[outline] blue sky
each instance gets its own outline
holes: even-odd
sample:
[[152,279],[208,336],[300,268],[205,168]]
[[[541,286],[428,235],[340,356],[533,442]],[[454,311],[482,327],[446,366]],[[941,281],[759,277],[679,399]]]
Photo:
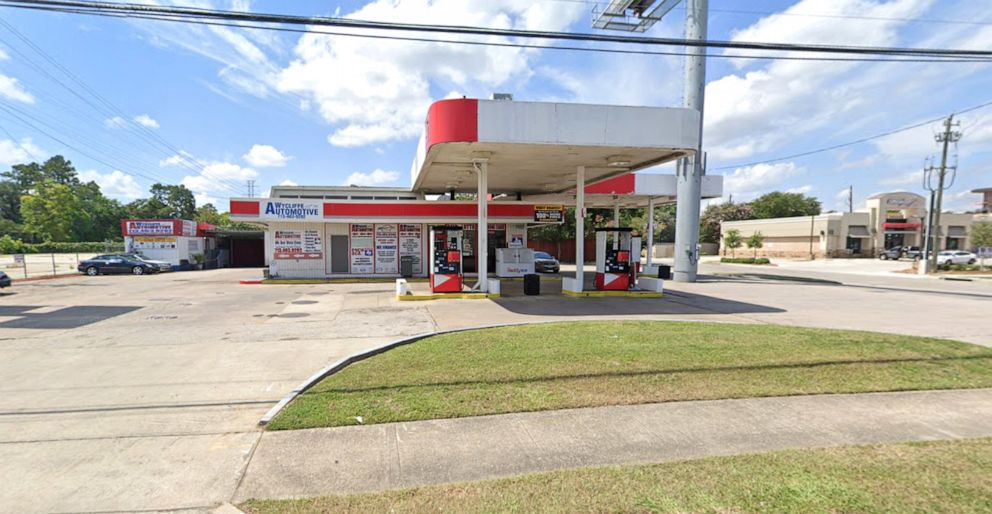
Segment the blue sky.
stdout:
[[[487,98],[494,92],[511,92],[519,99],[671,106],[682,104],[681,58],[514,49],[269,32],[1,9],[0,17],[86,85],[85,90],[2,24],[0,29],[0,167],[61,152],[73,161],[86,179],[96,180],[107,193],[126,201],[144,194],[153,181],[187,184],[199,198],[226,208],[228,197],[244,196],[249,178],[262,193],[276,183],[409,185],[408,172],[427,106],[434,100],[454,95]],[[857,208],[869,194],[893,190],[919,191],[923,159],[938,152],[932,136],[937,124],[814,156],[742,167],[737,164],[761,161],[860,138],[915,123],[992,100],[992,69],[986,64],[831,63],[710,58],[704,140],[713,174],[725,174],[725,193],[743,201],[772,190],[801,191],[819,198],[827,209],[844,209],[842,190],[853,184]],[[711,0],[710,37],[716,39],[893,46],[992,48],[992,11],[967,0],[820,0],[750,2]],[[366,19],[578,31],[589,31],[594,0],[380,0],[372,2],[199,1],[186,4],[241,10],[344,16]],[[975,208],[979,197],[966,191],[992,185],[992,111],[991,107],[963,115],[957,179],[946,204],[956,210]],[[684,12],[676,9],[647,35],[680,37]]]

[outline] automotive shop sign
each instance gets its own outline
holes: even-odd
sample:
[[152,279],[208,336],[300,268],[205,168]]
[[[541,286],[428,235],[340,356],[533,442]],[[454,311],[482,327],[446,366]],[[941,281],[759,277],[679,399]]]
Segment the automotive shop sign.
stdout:
[[264,219],[293,220],[315,220],[323,218],[323,202],[319,201],[293,200],[285,201],[272,200],[263,202],[260,217]]
[[138,235],[147,235],[151,236],[158,235],[173,235],[175,226],[173,221],[170,220],[166,221],[127,221],[125,230],[127,235],[137,236]]

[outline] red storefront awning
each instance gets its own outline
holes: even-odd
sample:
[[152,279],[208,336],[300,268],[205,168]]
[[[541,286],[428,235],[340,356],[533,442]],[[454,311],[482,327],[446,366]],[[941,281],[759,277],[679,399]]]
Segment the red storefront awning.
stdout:
[[883,229],[918,229],[921,227],[921,223],[883,223]]

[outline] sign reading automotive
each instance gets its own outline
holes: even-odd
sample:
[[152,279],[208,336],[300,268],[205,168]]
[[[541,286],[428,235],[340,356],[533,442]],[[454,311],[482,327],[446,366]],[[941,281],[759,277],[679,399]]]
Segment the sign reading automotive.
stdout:
[[322,245],[320,232],[317,230],[274,230],[274,259],[323,259]]
[[126,222],[126,235],[151,235],[174,235],[174,222],[170,220],[156,221],[139,221],[133,220]]
[[288,201],[272,200],[262,202],[262,208],[259,217],[263,219],[298,220],[315,220],[323,218],[323,203],[319,201],[295,200]]
[[399,224],[399,249],[400,257],[409,256],[413,258],[413,273],[416,275],[423,273],[422,260],[422,225],[418,224]]
[[397,225],[393,224],[375,224],[375,273],[392,274],[398,273],[398,259],[397,254],[398,248]]
[[564,219],[564,209],[562,205],[534,205],[534,222],[541,223],[561,223]]
[[374,238],[375,232],[373,224],[350,224],[350,245],[351,255],[350,272],[356,274],[370,274],[374,273]]

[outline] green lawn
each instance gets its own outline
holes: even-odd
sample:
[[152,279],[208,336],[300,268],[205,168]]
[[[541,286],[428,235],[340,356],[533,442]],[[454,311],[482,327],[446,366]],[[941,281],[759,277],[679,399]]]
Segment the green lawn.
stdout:
[[249,501],[240,507],[249,513],[354,513],[381,512],[424,513],[447,512],[469,513],[514,512],[571,513],[575,512],[780,513],[965,513],[992,512],[992,439],[798,450],[647,465],[594,468],[536,474],[497,480],[346,496],[296,500]]
[[290,429],[357,424],[355,416],[362,416],[365,424],[594,406],[689,400],[828,393],[992,387],[992,349],[953,341],[872,333],[758,325],[633,321],[590,321],[508,327],[440,335],[395,349],[352,366],[328,378],[297,398],[268,425],[270,429]]

